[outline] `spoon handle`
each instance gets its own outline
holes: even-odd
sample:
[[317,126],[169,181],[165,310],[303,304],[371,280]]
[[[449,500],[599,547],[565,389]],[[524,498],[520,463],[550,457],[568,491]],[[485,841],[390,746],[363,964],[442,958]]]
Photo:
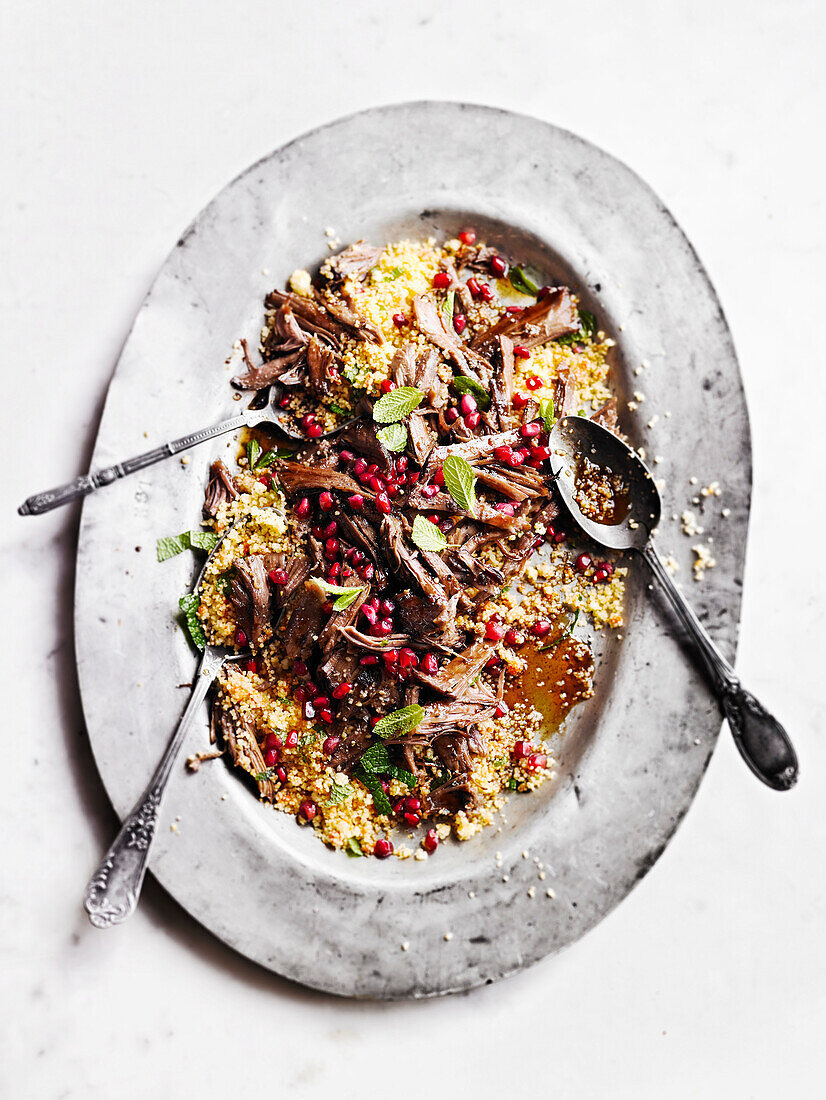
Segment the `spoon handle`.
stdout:
[[653,544],[650,540],[642,550],[642,555],[692,640],[706,667],[715,686],[718,700],[726,716],[738,750],[755,775],[775,790],[788,790],[796,783],[798,776],[798,763],[795,751],[785,730],[751,693],[744,689],[734,670],[717,648],[665,568]]
[[116,838],[87,885],[84,906],[92,924],[99,928],[106,928],[122,922],[130,916],[137,905],[145,875],[149,853],[155,834],[160,806],[172,768],[188,729],[225,659],[222,653],[208,646],[199,664],[191,697],[177,728],[147,786],[123,824]]
[[250,424],[250,413],[245,413],[209,427],[174,440],[152,450],[118,463],[78,477],[66,484],[31,496],[18,508],[19,515],[32,515],[44,513],[83,497],[103,486],[163,460],[206,441]]

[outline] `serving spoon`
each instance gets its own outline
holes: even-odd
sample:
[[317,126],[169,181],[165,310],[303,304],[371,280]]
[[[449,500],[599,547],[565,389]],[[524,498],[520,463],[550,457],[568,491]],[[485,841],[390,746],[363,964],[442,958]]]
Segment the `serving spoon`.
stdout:
[[[147,867],[148,857],[155,834],[161,805],[172,769],[188,731],[215,678],[226,663],[249,658],[249,650],[238,653],[229,647],[206,644],[199,661],[189,702],[159,763],[147,786],[126,818],[116,838],[88,883],[84,898],[84,906],[92,924],[99,928],[106,928],[124,921],[134,912],[139,899]],[[198,593],[207,568],[232,528],[230,527],[209,554],[193,586],[193,592]]]
[[[166,443],[159,447],[124,461],[78,477],[64,485],[31,496],[17,509],[20,515],[42,514],[81,498],[112,482],[187,450],[204,442],[241,428],[253,428],[263,424],[273,427],[291,440],[307,443],[307,438],[294,430],[290,423],[290,414],[278,406],[285,389],[275,382],[271,387],[267,403],[261,408],[250,407],[237,416],[220,422],[212,426]],[[314,441],[333,437],[353,423],[351,419],[316,437]]]
[[[620,551],[635,550],[643,557],[689,635],[707,671],[739,752],[756,776],[774,790],[789,790],[799,777],[797,756],[789,738],[782,726],[741,683],[734,670],[716,647],[666,569],[655,547],[652,536],[661,517],[661,499],[652,475],[636,453],[615,435],[597,423],[579,416],[566,416],[557,421],[550,435],[551,465],[561,497],[574,519],[589,538],[607,548]],[[621,507],[615,510],[612,523],[597,522],[584,513],[578,503],[577,468],[584,458],[604,471],[617,475],[622,484]]]

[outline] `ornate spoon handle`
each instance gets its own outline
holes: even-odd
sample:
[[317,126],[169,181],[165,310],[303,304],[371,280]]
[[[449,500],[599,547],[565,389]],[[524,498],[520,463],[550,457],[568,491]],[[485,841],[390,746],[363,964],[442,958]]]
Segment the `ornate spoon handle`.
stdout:
[[117,480],[208,440],[245,426],[253,426],[251,420],[259,421],[263,415],[248,412],[169,442],[159,447],[124,461],[78,477],[66,484],[31,496],[18,509],[19,515],[30,515],[41,514],[81,498],[96,490]]
[[206,696],[209,687],[226,659],[218,649],[207,646],[199,664],[190,700],[174,734],[149,783],[133,809],[124,821],[121,829],[87,886],[84,902],[90,921],[99,929],[123,922],[133,912],[137,904],[145,874],[149,852],[154,837],[160,806],[171,770],[192,720]]
[[641,553],[695,645],[713,681],[718,699],[727,719],[738,750],[755,775],[775,790],[789,790],[798,780],[798,760],[790,739],[782,726],[742,685],[734,670],[719,651],[674,583],[650,540]]

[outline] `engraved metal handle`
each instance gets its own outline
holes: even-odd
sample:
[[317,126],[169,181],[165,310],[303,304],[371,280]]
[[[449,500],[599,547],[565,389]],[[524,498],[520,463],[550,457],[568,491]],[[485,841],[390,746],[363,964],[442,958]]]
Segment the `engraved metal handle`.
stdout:
[[797,756],[787,733],[780,724],[741,683],[734,670],[715,645],[675,584],[660,558],[653,544],[650,540],[641,553],[693,642],[709,673],[738,750],[755,775],[774,790],[788,790],[797,782],[799,771]]
[[263,412],[248,412],[172,441],[154,449],[124,461],[78,477],[66,484],[31,496],[18,508],[19,515],[30,515],[41,514],[81,498],[103,486],[193,447],[201,443],[245,426],[253,426],[265,417],[267,413]]
[[192,720],[203,702],[210,686],[226,659],[225,655],[213,647],[207,647],[199,664],[192,693],[185,711],[166,750],[145,790],[124,822],[115,840],[90,880],[85,893],[84,906],[92,924],[101,929],[120,923],[130,916],[138,902],[146,870],[149,852],[155,833],[160,807],[171,770]]

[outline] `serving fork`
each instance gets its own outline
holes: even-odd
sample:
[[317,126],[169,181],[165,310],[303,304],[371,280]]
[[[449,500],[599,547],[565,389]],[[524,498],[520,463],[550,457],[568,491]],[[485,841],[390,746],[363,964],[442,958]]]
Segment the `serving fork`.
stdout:
[[[136,908],[140,896],[163,799],[170,775],[188,731],[208,693],[210,687],[225,664],[250,657],[248,649],[238,653],[228,647],[207,644],[199,660],[189,701],[170,741],[145,789],[124,821],[117,836],[88,883],[84,899],[84,906],[92,924],[99,928],[105,928],[125,921]],[[231,529],[231,526],[209,554],[193,586],[193,592],[198,593],[208,567]]]
[[[20,515],[42,514],[81,498],[113,482],[212,439],[242,428],[252,428],[264,425],[274,428],[293,441],[307,442],[307,438],[296,431],[291,422],[291,414],[279,405],[285,391],[279,383],[273,383],[266,404],[259,408],[253,407],[255,402],[240,414],[209,427],[171,441],[144,453],[78,477],[68,483],[30,496],[17,510]],[[352,418],[315,437],[313,441],[333,437],[353,423]]]

